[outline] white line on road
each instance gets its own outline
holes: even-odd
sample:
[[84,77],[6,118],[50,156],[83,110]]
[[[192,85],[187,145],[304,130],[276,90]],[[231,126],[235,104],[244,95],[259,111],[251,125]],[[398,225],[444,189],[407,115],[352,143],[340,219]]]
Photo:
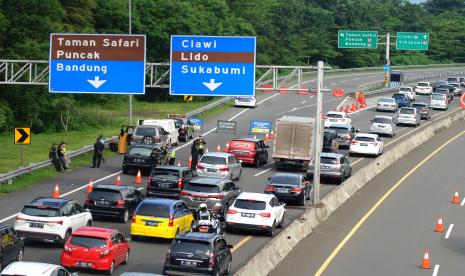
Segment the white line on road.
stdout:
[[136,189],[140,191],[144,189],[143,187],[139,187],[140,188]]
[[332,86],[337,84],[335,83],[331,83],[333,84],[329,84],[329,86]]
[[438,275],[438,273],[440,265],[438,264],[437,263],[434,267],[433,274],[431,275],[436,276]]
[[262,174],[272,169],[273,168],[269,168],[256,174],[253,176],[257,176]]
[[353,80],[359,80],[361,78],[356,77],[358,78],[354,78]]
[[267,166],[275,163],[274,162],[274,161],[271,162],[266,164],[263,166]]
[[301,102],[301,104],[305,104],[307,102],[305,100]]
[[445,236],[445,239],[448,239],[454,226],[454,224],[450,224]]
[[465,197],[464,197],[461,203],[461,206],[464,206],[465,204]]

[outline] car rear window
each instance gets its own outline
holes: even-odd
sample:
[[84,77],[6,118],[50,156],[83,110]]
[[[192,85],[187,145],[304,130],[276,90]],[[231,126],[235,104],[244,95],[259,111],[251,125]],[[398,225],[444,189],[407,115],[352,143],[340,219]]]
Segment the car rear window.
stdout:
[[343,118],[343,115],[341,114],[332,113],[328,113],[327,115],[326,113],[326,117],[333,118]]
[[446,95],[440,94],[432,94],[432,99],[435,100],[444,100],[445,96]]
[[394,102],[394,99],[390,98],[381,98],[377,101],[381,102],[392,103]]
[[70,241],[70,244],[77,246],[88,248],[105,248],[106,246],[106,239],[102,238],[85,236],[73,235]]
[[402,92],[410,92],[413,90],[410,88],[400,88],[399,91]]
[[391,123],[391,119],[387,118],[379,117],[374,117],[373,121],[374,123],[385,124],[389,124]]
[[265,210],[266,208],[266,202],[262,201],[253,200],[245,199],[237,199],[234,204],[234,207],[242,209],[253,210]]
[[332,157],[321,157],[321,163],[326,164],[338,164],[337,159],[338,158]]
[[402,114],[415,114],[415,109],[411,108],[407,109],[401,108],[403,109],[400,109],[399,113]]
[[417,85],[417,86],[424,87],[429,87],[428,83],[423,83],[419,82]]
[[89,196],[91,200],[95,200],[104,199],[110,201],[114,201],[121,200],[122,198],[122,196],[120,192],[118,191],[106,189],[101,189],[95,188],[89,195]]
[[131,147],[128,154],[132,156],[150,156],[150,155],[152,151],[150,148],[142,147]]
[[296,177],[283,175],[276,175],[272,177],[271,177],[270,181],[271,183],[280,184],[285,184],[298,185],[300,181],[300,177]]
[[152,203],[142,202],[139,206],[136,212],[136,215],[141,216],[149,216],[165,218],[169,218],[171,213],[170,211],[170,207],[168,205],[162,204]]
[[401,94],[393,94],[392,98],[397,99],[402,99],[406,98],[405,95]]
[[355,137],[355,140],[363,142],[371,142],[375,141],[375,139],[371,137],[361,136],[357,136],[359,137]]
[[349,133],[349,129],[340,127],[334,127],[332,126],[328,128],[336,131],[336,133],[341,134],[345,134]]
[[38,206],[40,207],[32,206],[25,206],[21,212],[22,213],[26,215],[32,216],[45,217],[56,217],[60,216],[60,210],[56,208],[45,207]]
[[211,193],[219,193],[220,191],[218,186],[214,185],[205,184],[188,182],[184,187],[184,189],[190,191],[194,192]]
[[154,169],[151,176],[155,178],[176,178],[180,177],[179,172],[178,170],[159,169]]
[[135,135],[140,136],[155,136],[155,128],[147,127],[138,127],[135,132]]
[[226,158],[222,157],[212,156],[202,156],[201,160],[199,161],[202,163],[217,165],[226,165]]
[[179,239],[176,239],[172,244],[170,250],[171,248],[171,253],[188,253],[193,254],[194,259],[195,258],[204,259],[209,258],[210,252],[210,244],[206,242],[195,241],[191,241]]
[[232,140],[230,144],[230,148],[246,149],[249,150],[255,149],[255,144],[254,142],[240,141],[236,141]]
[[175,123],[176,128],[177,127],[181,127],[179,126],[183,125],[183,119],[173,119]]
[[412,107],[419,108],[423,108],[428,106],[425,104],[412,104]]

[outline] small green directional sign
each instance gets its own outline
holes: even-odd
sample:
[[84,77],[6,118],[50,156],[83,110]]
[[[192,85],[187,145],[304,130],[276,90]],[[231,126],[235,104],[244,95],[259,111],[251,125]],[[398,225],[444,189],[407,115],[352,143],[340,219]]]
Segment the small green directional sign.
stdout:
[[429,40],[429,34],[427,33],[411,32],[397,32],[396,39],[396,49],[399,50],[417,50],[424,51],[428,50]]
[[378,31],[360,31],[342,30],[338,30],[338,48],[348,48],[371,49],[376,49],[378,42]]

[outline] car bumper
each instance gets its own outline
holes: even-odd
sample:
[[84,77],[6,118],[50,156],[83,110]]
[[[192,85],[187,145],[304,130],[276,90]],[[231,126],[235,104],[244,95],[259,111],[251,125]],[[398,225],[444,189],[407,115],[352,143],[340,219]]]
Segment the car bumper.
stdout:
[[203,275],[207,275],[212,274],[213,270],[209,268],[188,268],[180,266],[172,265],[165,265],[163,270],[165,275],[180,275],[184,276]]
[[407,124],[416,125],[417,123],[418,122],[414,119],[398,119],[397,124]]
[[[325,178],[329,178],[340,179],[342,176],[342,172],[326,171],[320,170],[320,177]],[[307,175],[312,178],[313,178],[313,171],[307,171]]]
[[121,208],[121,209],[100,208],[99,208],[92,205],[84,205],[84,208],[89,209],[92,215],[98,216],[111,217],[117,217],[122,216],[122,215],[126,209]]
[[147,169],[149,169],[153,166],[150,164],[132,163],[123,163],[123,167],[130,168]]
[[378,110],[383,111],[395,111],[397,110],[396,106],[379,106],[378,104],[377,108]]
[[384,134],[392,134],[393,132],[394,131],[390,128],[376,128],[378,127],[374,128],[373,127],[369,129],[371,133]]
[[224,205],[223,202],[219,199],[217,199],[209,198],[205,200],[194,200],[192,197],[188,196],[180,196],[180,199],[186,204],[189,209],[194,210],[198,210],[198,208],[201,203],[205,203],[207,205],[207,209],[209,210],[213,210],[216,203],[217,204],[221,205],[221,207],[222,209]]
[[275,162],[275,166],[278,167],[300,167],[307,168],[309,161],[298,160],[288,159],[274,158],[273,161]]
[[130,234],[132,235],[139,236],[152,237],[161,238],[172,239],[176,237],[176,232],[177,228],[175,227],[159,227],[159,228],[151,226],[148,226],[132,223],[130,229]]
[[256,106],[256,102],[254,101],[249,102],[235,101],[235,105],[234,103],[235,106],[250,107],[254,107]]
[[225,178],[229,178],[230,176],[230,172],[208,172],[204,170],[197,170],[197,175],[200,176],[207,176],[214,177]]
[[226,224],[226,228],[229,229],[233,229],[250,231],[255,232],[263,232],[268,231],[271,227],[272,226],[262,225],[256,225],[241,223],[227,222]]
[[448,107],[448,105],[444,104],[430,104],[430,108],[435,109],[447,109]]
[[421,118],[428,118],[429,117],[429,113],[425,112],[421,112],[419,113]]
[[147,190],[146,193],[147,197],[176,197],[176,198],[180,196],[180,191],[177,190],[173,191],[154,190]]
[[247,157],[235,155],[237,159],[242,161],[243,164],[254,164],[256,159],[253,157]]
[[[65,267],[81,268],[97,270],[109,270],[111,266],[112,260],[108,259],[110,258],[105,258],[97,260],[93,259],[94,260],[90,260],[82,258],[76,258],[67,254],[63,253],[61,257],[61,265]],[[90,266],[86,266],[84,267],[77,264],[78,262],[89,263],[90,263]]]
[[345,146],[345,147],[350,145],[350,140],[346,139],[338,139],[338,142],[339,146]]
[[299,200],[302,196],[302,193],[296,194],[290,194],[278,193],[274,193],[278,200],[283,201],[295,201]]
[[48,233],[42,232],[38,232],[25,230],[15,229],[16,232],[22,234],[28,242],[29,241],[34,241],[49,242],[54,243],[63,241],[65,235],[63,233],[55,232],[46,232]]
[[366,147],[358,146],[352,146],[349,150],[350,153],[363,154],[377,155],[379,150],[379,148]]

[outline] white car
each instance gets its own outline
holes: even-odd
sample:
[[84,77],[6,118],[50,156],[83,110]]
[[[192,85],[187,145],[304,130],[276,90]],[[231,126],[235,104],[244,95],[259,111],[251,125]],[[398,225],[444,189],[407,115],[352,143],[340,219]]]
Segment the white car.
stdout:
[[397,124],[405,124],[412,125],[416,127],[420,125],[421,121],[421,116],[419,113],[418,109],[413,107],[403,107],[398,111]]
[[403,94],[407,96],[411,101],[415,101],[416,94],[413,87],[407,86],[403,86],[401,87],[400,87],[398,92],[399,94]]
[[254,108],[257,106],[256,99],[255,97],[236,97],[234,105],[236,107],[250,107]]
[[221,152],[210,152],[204,154],[200,159],[198,164],[196,170],[198,176],[207,176],[224,178],[232,180],[239,180],[241,176],[242,170],[242,161],[237,159],[233,154]]
[[176,126],[176,122],[172,119],[144,119],[146,120],[141,120],[141,124],[143,125],[154,126],[159,126],[163,128],[166,131],[170,141],[172,145],[176,145],[178,144],[179,136],[179,132]]
[[377,115],[371,120],[371,124],[370,131],[371,133],[384,134],[388,135],[392,137],[395,136],[396,130],[396,119],[390,116],[385,116]]
[[29,262],[22,261],[18,262],[14,262],[9,265],[2,271],[0,275],[11,275],[32,276],[77,276],[79,273],[71,273],[61,266],[53,264],[34,262]]
[[83,226],[90,226],[92,223],[92,216],[89,210],[86,210],[76,202],[72,200],[60,198],[37,198],[30,203],[24,206],[21,212],[16,218],[14,225],[14,230],[23,235],[28,240],[33,240],[49,242],[55,242],[64,244],[72,232]]
[[230,232],[236,229],[250,230],[255,231],[265,231],[268,236],[273,236],[276,227],[283,227],[285,219],[285,204],[279,202],[275,195],[270,194],[242,192],[235,200],[228,210],[226,217],[226,230]]
[[431,83],[429,82],[418,82],[416,86],[415,87],[414,91],[418,94],[426,95],[430,95],[433,91],[433,88]]
[[431,97],[430,98],[430,104],[429,104],[431,109],[440,109],[447,110],[448,108],[449,103],[446,94],[438,93],[432,93]]
[[344,112],[332,111],[328,111],[325,116],[324,127],[327,128],[331,126],[336,124],[339,125],[351,125],[351,119],[348,114]]
[[349,149],[349,156],[356,154],[372,155],[377,156],[383,153],[384,149],[384,143],[382,138],[380,138],[378,134],[362,133],[358,133],[352,140]]
[[398,107],[398,104],[397,104],[395,99],[393,98],[383,97],[378,99],[377,104],[376,111],[393,111],[393,112],[397,111]]
[[453,95],[456,96],[461,96],[462,92],[462,88],[460,84],[460,83],[451,82],[450,85],[454,87],[454,90]]

